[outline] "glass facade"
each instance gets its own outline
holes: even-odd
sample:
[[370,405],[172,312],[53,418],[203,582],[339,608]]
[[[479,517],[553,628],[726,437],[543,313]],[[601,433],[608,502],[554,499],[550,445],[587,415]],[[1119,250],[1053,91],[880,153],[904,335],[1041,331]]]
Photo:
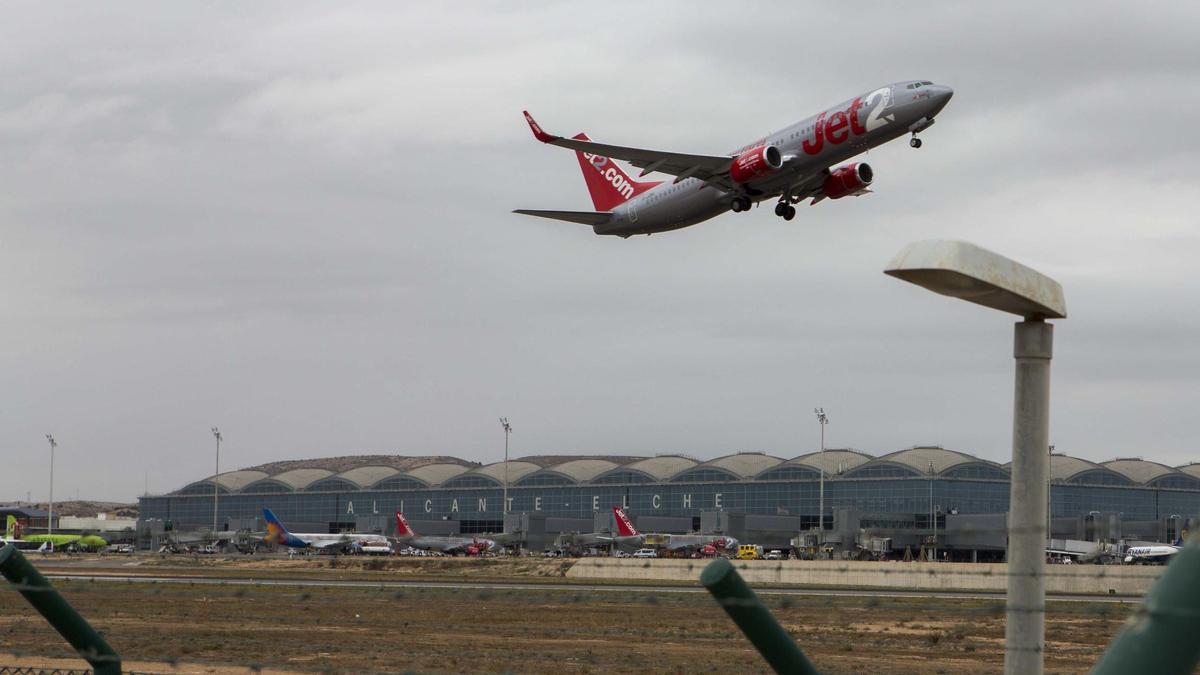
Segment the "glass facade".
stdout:
[[[765,472],[759,480],[729,480],[724,472],[705,469],[686,472],[670,482],[647,482],[642,474],[626,483],[609,482],[619,474],[611,472],[595,483],[561,484],[564,477],[548,472],[509,488],[510,512],[544,513],[550,517],[591,518],[593,514],[620,504],[635,514],[698,518],[703,511],[721,510],[749,514],[814,516],[818,512],[819,484],[815,472],[793,466]],[[221,490],[218,520],[259,518],[264,507],[272,509],[285,523],[352,523],[358,515],[391,514],[400,509],[415,520],[458,520],[461,527],[493,527],[502,519],[502,488],[488,479],[475,475],[452,479],[442,487],[430,488],[409,479],[390,478],[367,490],[347,489],[346,481],[323,480],[298,493],[272,480],[259,481],[234,494]],[[996,478],[986,467],[964,467],[952,476],[915,476],[903,467],[875,465],[870,471],[852,472],[853,476],[825,476],[825,509],[847,507],[874,514],[894,514],[899,518],[927,519],[932,506],[942,513],[1002,513],[1008,510],[1009,482]],[[1175,514],[1190,516],[1200,513],[1200,491],[1163,487],[1158,487],[1053,483],[1050,493],[1053,517],[1085,516],[1092,511],[1120,513],[1125,520],[1155,520]],[[140,498],[140,518],[172,520],[177,528],[212,526],[212,485],[196,483],[175,494]]]

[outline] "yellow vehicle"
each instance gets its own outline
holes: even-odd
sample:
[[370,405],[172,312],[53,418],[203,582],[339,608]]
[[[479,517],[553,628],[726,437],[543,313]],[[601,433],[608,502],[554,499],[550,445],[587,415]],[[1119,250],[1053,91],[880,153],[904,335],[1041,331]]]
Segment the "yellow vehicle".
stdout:
[[736,559],[741,560],[753,560],[762,559],[763,555],[763,549],[761,545],[743,544],[738,547]]

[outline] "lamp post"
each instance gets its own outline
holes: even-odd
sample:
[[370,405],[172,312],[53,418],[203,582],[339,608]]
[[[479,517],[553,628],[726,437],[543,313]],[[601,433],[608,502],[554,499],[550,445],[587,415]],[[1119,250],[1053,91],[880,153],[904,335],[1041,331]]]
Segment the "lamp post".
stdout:
[[820,437],[819,476],[819,498],[818,521],[818,546],[823,544],[824,520],[824,468],[825,440],[825,428],[828,423],[828,417],[822,408],[814,408],[820,429]]
[[218,524],[218,506],[219,466],[220,446],[223,439],[218,427],[215,426],[210,428],[216,442],[216,455],[215,468],[213,480],[214,486],[213,527],[212,528],[213,536],[216,536]]
[[507,495],[508,489],[508,471],[509,439],[512,429],[507,417],[500,417],[500,422],[502,426],[505,438],[504,464],[503,481],[502,512],[502,521],[503,519],[503,514],[507,514],[508,510],[508,499]]
[[929,483],[929,502],[931,531],[932,561],[936,562],[937,558],[936,553],[936,513],[934,507],[934,485],[935,469],[933,461],[931,459],[928,463]]
[[1176,514],[1172,514],[1168,516],[1168,520],[1172,523],[1169,543],[1173,545],[1175,541],[1180,538],[1180,530],[1178,526],[1178,521],[1182,519],[1180,515]]
[[1048,472],[1050,363],[1052,358],[1053,326],[1045,320],[1066,318],[1066,307],[1060,283],[1012,260],[966,242],[936,240],[912,243],[895,256],[883,272],[938,293],[1021,316],[1023,320],[1015,325],[1014,343],[1015,373],[1013,432],[1013,457],[1010,487],[1005,649],[1005,672],[1009,674],[1039,675],[1044,669],[1045,548]]
[[54,503],[53,492],[54,470],[54,456],[57,443],[52,434],[46,434],[45,436],[50,446],[50,461],[49,484],[49,504],[47,526],[47,531],[49,535],[53,535],[53,515]]

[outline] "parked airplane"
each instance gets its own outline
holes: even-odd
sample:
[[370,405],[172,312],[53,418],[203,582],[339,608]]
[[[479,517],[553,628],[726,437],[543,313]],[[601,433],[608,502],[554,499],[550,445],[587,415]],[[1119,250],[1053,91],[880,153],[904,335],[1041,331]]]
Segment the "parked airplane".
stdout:
[[673,551],[696,551],[710,556],[722,549],[729,550],[736,550],[738,543],[737,539],[723,535],[687,534],[640,534],[632,522],[620,507],[613,507],[619,536],[627,543],[652,546]]
[[347,533],[330,534],[326,533],[290,533],[270,509],[264,507],[263,512],[267,527],[267,532],[264,540],[270,543],[282,545],[291,548],[309,548],[325,550],[350,549],[358,547],[365,551],[369,547],[390,547],[386,536],[375,534]]
[[[607,532],[592,532],[588,533],[564,533],[557,538],[560,545],[578,548],[588,548],[603,547],[613,545],[627,545],[633,547],[638,547],[642,545],[642,535],[636,534],[629,536],[623,536],[619,533]],[[621,519],[628,520],[618,507],[612,507],[618,523],[618,529],[622,528]],[[627,531],[633,529],[631,522],[627,527]]]
[[46,534],[22,535],[21,526],[14,516],[10,515],[7,517],[5,543],[25,542],[16,547],[26,549],[38,547],[32,545],[47,544],[51,547],[56,548],[73,545],[93,550],[107,546],[108,542],[101,537],[94,535],[68,534]]
[[1127,564],[1167,564],[1171,558],[1181,550],[1182,542],[1182,536],[1172,545],[1165,545],[1135,546],[1127,549],[1124,561]]
[[476,555],[490,551],[497,551],[501,548],[498,543],[491,539],[457,536],[426,536],[418,535],[411,527],[402,513],[396,511],[397,533],[396,540],[398,544],[420,549],[440,551],[453,554],[458,553],[464,553],[468,555]]
[[[518,213],[590,225],[596,234],[626,237],[680,229],[712,218],[728,210],[747,211],[755,203],[776,198],[775,214],[789,221],[796,215],[794,204],[811,197],[813,202],[867,194],[875,173],[864,161],[831,168],[863,152],[909,133],[911,147],[920,148],[918,133],[928,128],[953,95],[952,88],[927,81],[907,81],[888,85],[856,97],[746,145],[724,156],[667,152],[593,142],[582,132],[571,139],[546,133],[526,110],[524,115],[537,141],[576,150],[596,212],[517,209]],[[671,181],[640,181],[627,175],[615,162],[618,158],[642,169],[639,178],[655,171],[675,176]]]

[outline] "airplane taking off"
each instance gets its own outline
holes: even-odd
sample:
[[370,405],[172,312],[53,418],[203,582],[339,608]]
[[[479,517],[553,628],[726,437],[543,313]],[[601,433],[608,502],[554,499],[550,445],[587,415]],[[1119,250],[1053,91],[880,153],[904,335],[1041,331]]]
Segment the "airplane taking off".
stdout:
[[[595,206],[596,212],[517,209],[518,213],[590,225],[596,234],[625,237],[675,230],[708,220],[729,210],[741,213],[760,201],[776,199],[775,214],[789,221],[796,215],[794,204],[811,197],[813,202],[869,193],[875,172],[864,161],[832,167],[883,143],[911,133],[910,146],[920,148],[918,133],[928,128],[953,95],[952,88],[927,81],[907,81],[888,85],[856,97],[746,145],[728,155],[705,155],[667,152],[593,142],[583,133],[567,138],[546,133],[528,112],[523,113],[537,141],[575,150]],[[638,178],[657,171],[675,176],[672,181],[640,181],[627,175],[615,162],[618,158],[642,169]]]
[[397,533],[396,539],[397,543],[414,548],[439,551],[452,554],[459,553],[464,553],[468,555],[476,555],[491,551],[499,551],[500,547],[495,540],[469,537],[439,536],[420,536],[409,525],[403,514],[396,511]]
[[290,533],[270,509],[264,507],[263,512],[267,525],[266,542],[301,549],[311,548],[328,550],[341,548],[350,549],[356,546],[366,551],[370,548],[373,552],[390,545],[385,536],[376,534],[342,533],[337,534],[317,533]]
[[723,535],[685,534],[640,534],[632,522],[620,507],[613,507],[619,536],[623,543],[652,545],[673,551],[692,550],[711,555],[722,549],[736,549],[738,542],[735,538]]

